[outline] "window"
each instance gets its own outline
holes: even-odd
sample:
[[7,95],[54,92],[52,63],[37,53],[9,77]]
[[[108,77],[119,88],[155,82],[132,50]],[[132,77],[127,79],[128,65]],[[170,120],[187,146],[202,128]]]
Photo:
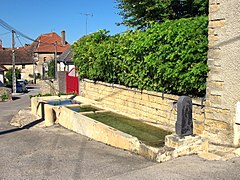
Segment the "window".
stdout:
[[25,65],[22,65],[22,69],[25,69]]

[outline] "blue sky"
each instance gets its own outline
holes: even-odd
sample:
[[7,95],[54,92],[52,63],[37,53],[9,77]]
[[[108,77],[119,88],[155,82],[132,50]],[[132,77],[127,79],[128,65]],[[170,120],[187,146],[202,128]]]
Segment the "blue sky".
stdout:
[[[115,0],[13,0],[11,1],[2,1],[1,3],[0,18],[7,23],[24,34],[32,38],[32,39],[36,39],[39,35],[51,32],[55,32],[61,36],[61,30],[66,30],[66,40],[71,44],[77,40],[81,37],[86,34],[86,16],[82,14],[93,14],[93,16],[88,16],[88,24],[87,29],[88,33],[94,32],[100,29],[105,29],[110,30],[110,34],[114,34],[126,31],[126,27],[122,26],[118,26],[114,23],[121,22],[121,17],[117,14],[119,11],[116,7]],[[11,47],[11,33],[1,27],[0,28],[0,39],[2,39],[3,47]],[[20,38],[22,44],[31,43],[31,41]],[[16,46],[20,46],[20,43],[16,39]]]

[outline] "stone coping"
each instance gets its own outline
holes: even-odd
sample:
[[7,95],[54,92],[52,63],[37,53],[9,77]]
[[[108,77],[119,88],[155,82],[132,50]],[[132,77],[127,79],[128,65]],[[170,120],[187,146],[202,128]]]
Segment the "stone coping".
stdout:
[[[136,93],[141,93],[154,96],[160,97],[176,101],[177,102],[179,98],[179,96],[177,95],[169,94],[162,92],[150,91],[144,90],[140,90],[136,88],[130,88],[122,85],[116,84],[112,84],[104,82],[98,81],[96,82],[92,80],[86,79],[81,80],[84,82],[88,82],[90,83],[103,85],[109,87],[121,89],[132,91]],[[192,97],[192,104],[194,104],[200,106],[204,106],[205,102],[205,101],[204,97],[203,99],[198,97],[194,97],[193,99]]]

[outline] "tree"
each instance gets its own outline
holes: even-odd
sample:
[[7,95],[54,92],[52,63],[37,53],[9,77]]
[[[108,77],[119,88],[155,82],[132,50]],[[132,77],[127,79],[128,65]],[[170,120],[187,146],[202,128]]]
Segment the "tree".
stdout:
[[[13,69],[11,68],[7,71],[6,75],[7,83],[8,86],[12,86],[12,77]],[[21,77],[21,69],[16,68],[15,71],[16,79],[20,79]]]
[[55,61],[53,60],[49,62],[48,65],[48,70],[47,74],[49,78],[54,78],[55,76]]
[[121,24],[134,28],[144,28],[149,26],[153,22],[163,22],[167,20],[171,20],[183,18],[199,16],[204,15],[208,15],[208,0],[116,0],[117,4],[117,8],[121,10],[119,14],[122,16],[123,20]]

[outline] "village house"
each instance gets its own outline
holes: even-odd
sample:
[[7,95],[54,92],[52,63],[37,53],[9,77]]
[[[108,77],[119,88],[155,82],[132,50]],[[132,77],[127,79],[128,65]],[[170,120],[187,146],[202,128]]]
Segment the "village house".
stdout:
[[72,69],[76,67],[74,66],[72,58],[73,54],[71,48],[69,48],[65,51],[59,56],[57,61],[59,66],[58,69],[58,71],[65,71],[69,72]]
[[[14,49],[15,55],[15,62],[16,68],[20,69],[21,71],[21,79],[32,80],[33,80],[35,73],[35,75],[43,77],[47,70],[48,70],[48,66],[49,62],[53,60],[58,60],[54,58],[56,57],[57,58],[65,51],[70,48],[70,44],[67,43],[65,39],[65,31],[61,31],[62,37],[59,36],[59,35],[54,32],[49,33],[40,35],[33,43],[29,45],[27,43],[26,45],[22,47],[18,47]],[[5,66],[7,69],[12,68],[12,48],[4,48],[2,47],[2,43],[0,40],[0,64]]]
[[35,73],[39,73],[44,76],[45,76],[47,71],[48,71],[48,65],[52,60],[57,61],[57,58],[65,51],[70,48],[70,44],[67,43],[65,39],[65,31],[62,31],[61,34],[61,38],[59,35],[54,32],[40,35],[36,40],[39,43],[34,51],[34,56],[36,60],[36,66]]
[[[34,68],[33,68],[35,63],[33,57],[34,48],[36,47],[36,42],[35,42],[30,45],[26,45],[28,44],[24,45],[26,46],[14,48],[15,56],[15,67],[21,70],[21,79],[23,79],[30,80],[31,78],[29,75],[34,73]],[[12,68],[12,48],[3,48],[1,42],[0,45],[0,64],[2,65],[8,69]]]

